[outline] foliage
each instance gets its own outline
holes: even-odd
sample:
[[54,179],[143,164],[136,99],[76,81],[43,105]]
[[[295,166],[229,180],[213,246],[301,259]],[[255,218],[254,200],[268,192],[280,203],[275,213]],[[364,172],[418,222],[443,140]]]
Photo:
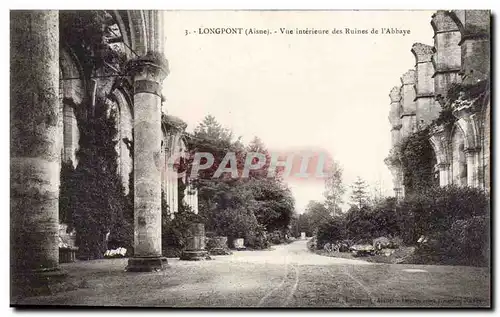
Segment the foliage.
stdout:
[[328,170],[328,175],[325,181],[325,190],[324,195],[326,202],[327,208],[332,215],[340,215],[342,211],[340,206],[343,202],[342,198],[346,190],[342,182],[342,176],[343,170],[339,163],[334,161]]
[[307,218],[308,224],[308,231],[314,234],[322,224],[327,223],[333,218],[330,213],[324,204],[316,201],[310,201],[306,207],[305,213]]
[[489,93],[490,84],[488,79],[482,80],[475,83],[466,85],[461,83],[455,83],[451,84],[448,90],[447,95],[447,99],[451,102],[458,100],[460,98],[467,100],[472,100],[482,96]]
[[344,219],[341,217],[335,217],[337,218],[332,218],[329,222],[323,223],[319,226],[317,236],[317,248],[321,249],[326,243],[330,243],[339,241],[345,239],[346,235],[346,225]]
[[162,252],[165,256],[178,257],[182,251],[186,248],[190,225],[196,223],[204,223],[205,219],[201,216],[194,213],[190,208],[190,207],[183,203],[180,204],[179,209],[172,220],[170,208],[166,202],[165,195],[162,191]]
[[76,184],[73,184],[74,167],[72,162],[66,162],[62,161],[61,164],[60,180],[59,203],[59,222],[61,223],[72,224],[71,204],[72,205],[71,201],[72,187]]
[[400,152],[400,156],[404,177],[404,183],[406,195],[410,196],[425,191],[428,187],[433,187],[437,185],[434,179],[434,171],[433,173],[435,158],[434,153],[429,140],[429,133],[428,129],[424,129],[413,134],[404,139],[401,145]]
[[103,67],[107,64],[116,69],[122,67],[126,60],[125,53],[120,50],[117,46],[108,42],[107,38],[116,37],[111,28],[114,23],[112,16],[108,12],[101,10],[81,10],[77,11],[60,11],[60,29],[64,38],[82,63],[83,68],[86,76],[90,77],[93,71]]
[[431,126],[451,125],[455,123],[458,119],[453,115],[451,107],[448,103],[447,105],[443,106],[443,107],[439,114],[438,118],[434,120],[431,124]]
[[488,265],[489,261],[489,201],[485,192],[477,188],[448,186],[446,187],[431,187],[420,193],[408,196],[401,202],[397,202],[395,198],[388,198],[375,205],[359,208],[353,205],[344,216],[332,218],[319,226],[316,236],[315,246],[320,249],[327,243],[336,243],[348,239],[361,243],[371,244],[374,238],[385,237],[392,241],[400,241],[396,244],[415,246],[419,237],[424,236],[429,241],[421,244],[414,255],[408,263],[435,264]]
[[277,230],[285,230],[290,223],[294,207],[294,200],[290,189],[283,184],[283,183],[271,178],[250,178],[245,182],[245,186],[252,195],[255,202],[255,215],[259,224],[263,225],[265,229],[269,232]]
[[456,220],[451,227],[450,233],[453,238],[452,243],[453,252],[456,256],[458,263],[465,265],[486,266],[489,264],[490,243],[490,218],[487,216],[475,216],[465,220]]
[[351,201],[360,208],[361,208],[369,203],[368,202],[367,186],[364,180],[363,180],[359,177],[357,177],[356,181],[353,183],[352,188]]
[[117,172],[116,130],[116,113],[108,108],[103,100],[97,100],[94,115],[79,125],[80,131],[80,147],[77,153],[79,164],[71,176],[67,178],[61,186],[64,190],[62,200],[68,204],[62,208],[72,211],[70,216],[66,211],[65,219],[71,219],[70,227],[75,227],[77,234],[77,244],[81,257],[90,259],[102,257],[107,248],[106,237],[108,232],[110,244],[115,244],[129,249],[132,245],[133,225],[126,218],[127,210],[127,204],[121,180]]
[[290,191],[279,177],[267,178],[267,170],[266,165],[260,169],[251,171],[248,178],[231,178],[226,172],[218,178],[212,177],[228,152],[236,153],[236,167],[240,176],[244,166],[247,152],[254,152],[262,153],[266,158],[270,157],[261,140],[256,137],[246,149],[239,139],[234,140],[232,132],[221,126],[214,117],[209,115],[195,129],[194,135],[189,138],[188,173],[192,174],[190,170],[195,153],[204,152],[211,153],[214,157],[214,164],[209,168],[198,172],[198,178],[193,181],[193,185],[198,189],[198,196],[200,213],[206,218],[207,231],[213,231],[220,235],[228,236],[231,244],[232,239],[244,237],[247,246],[256,247],[252,244],[264,245],[263,231],[285,230],[290,223],[294,207],[294,201]]
[[401,208],[413,213],[415,216],[415,226],[418,230],[418,234],[426,234],[434,232],[441,232],[448,231],[454,222],[476,216],[485,216],[489,214],[489,204],[486,194],[480,189],[468,187],[447,186],[443,187],[430,188],[420,195],[409,197],[402,202]]
[[305,232],[307,237],[308,236],[312,236],[312,231],[309,225],[309,214],[305,213],[301,214],[294,213],[291,220],[290,225],[291,231],[293,236],[297,238],[301,236],[301,232]]

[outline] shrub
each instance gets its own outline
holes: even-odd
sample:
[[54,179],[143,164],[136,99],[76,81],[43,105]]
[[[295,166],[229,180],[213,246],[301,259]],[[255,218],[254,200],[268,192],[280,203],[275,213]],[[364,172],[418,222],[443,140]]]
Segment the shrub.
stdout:
[[255,232],[253,231],[252,231],[247,234],[247,238],[245,240],[245,245],[248,247],[255,249],[266,249],[270,247],[270,242],[269,238],[264,229],[264,226],[260,225],[256,228]]
[[406,198],[401,207],[402,209],[412,213],[417,235],[426,234],[437,232],[447,231],[455,221],[465,219],[476,216],[483,216],[489,214],[489,203],[486,194],[481,189],[467,187],[448,186],[444,187],[432,188],[420,195],[414,195]]
[[433,263],[471,265],[487,265],[489,249],[489,204],[487,196],[481,189],[466,187],[447,186],[442,188],[433,188],[420,195],[414,195],[404,200],[400,207],[405,214],[403,228],[413,230],[413,232],[402,231],[403,240],[407,243],[414,244],[420,235],[428,236],[427,242],[417,248],[414,259],[415,263]]
[[183,205],[175,215],[174,219],[171,219],[169,211],[165,203],[164,208],[165,208],[162,217],[162,251],[165,256],[177,257],[187,247],[187,239],[189,235],[189,228],[192,223],[204,223],[205,219],[199,215],[195,214],[190,210],[189,206]]
[[218,235],[227,236],[230,245],[232,245],[233,240],[239,238],[243,238],[246,240],[252,240],[253,236],[257,231],[258,227],[257,221],[253,212],[246,209],[237,207],[233,208],[230,207],[215,214],[215,222],[216,226],[215,230]]
[[340,217],[332,219],[326,223],[321,224],[318,229],[317,236],[317,248],[322,249],[326,243],[336,243],[340,240],[345,238],[346,234],[345,223]]
[[314,237],[307,241],[307,247],[310,251],[314,251],[317,250],[317,246],[316,242],[317,240],[315,236]]
[[64,220],[69,222],[69,229],[75,228],[77,233],[76,242],[78,248],[79,258],[88,259],[101,258],[108,247],[106,241],[106,235],[110,232],[111,243],[130,249],[132,242],[132,224],[127,222],[128,205],[121,179],[117,172],[116,134],[117,136],[116,110],[110,109],[105,100],[99,98],[95,103],[94,114],[79,122],[80,138],[79,143],[80,147],[77,153],[79,163],[75,170],[63,165],[64,176],[61,185],[63,206],[61,212]]
[[487,266],[489,262],[490,244],[489,240],[490,234],[489,230],[490,218],[485,216],[475,216],[465,220],[458,220],[451,225],[450,234],[452,239],[451,243],[451,255],[454,255],[457,263],[469,265],[482,266]]

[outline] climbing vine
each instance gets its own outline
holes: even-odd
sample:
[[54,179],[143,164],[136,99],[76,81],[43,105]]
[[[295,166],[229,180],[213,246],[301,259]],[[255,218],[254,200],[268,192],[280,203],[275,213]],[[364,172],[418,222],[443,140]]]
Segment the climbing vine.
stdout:
[[121,69],[124,65],[126,61],[126,53],[112,40],[118,36],[118,30],[112,30],[115,23],[112,16],[108,12],[100,10],[80,10],[76,11],[60,11],[60,28],[62,36],[67,45],[71,47],[78,58],[81,61],[85,77],[88,78],[92,75],[93,71],[102,68],[114,72]]
[[73,171],[71,166],[63,164],[63,169],[61,175],[61,219],[69,222],[69,226],[76,229],[77,235],[76,243],[79,248],[79,257],[86,259],[101,258],[107,249],[119,246],[128,248],[132,245],[133,233],[133,225],[130,221],[130,203],[125,195],[121,179],[117,172],[118,168],[116,146],[117,141],[116,112],[110,109],[103,100],[96,100],[94,115],[79,123],[80,133],[79,148],[77,155],[79,164]]
[[425,129],[408,136],[401,144],[400,153],[399,153],[404,175],[404,181],[405,191],[407,195],[418,194],[431,187],[435,186],[433,168],[435,159],[432,147],[429,141],[429,129]]

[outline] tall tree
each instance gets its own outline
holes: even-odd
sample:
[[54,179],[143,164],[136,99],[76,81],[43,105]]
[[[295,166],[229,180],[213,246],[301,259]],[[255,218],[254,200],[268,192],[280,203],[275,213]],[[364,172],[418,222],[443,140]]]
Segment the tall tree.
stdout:
[[332,161],[329,167],[325,181],[325,190],[324,194],[326,206],[332,216],[339,216],[342,212],[341,205],[343,202],[343,196],[346,190],[342,180],[343,169],[338,162]]
[[362,179],[358,176],[356,180],[351,187],[352,187],[351,202],[359,208],[368,204],[368,198],[367,187],[368,187],[363,179]]
[[307,215],[309,223],[309,228],[313,233],[321,225],[329,222],[332,218],[331,214],[323,203],[316,201],[310,201],[306,207],[306,211],[305,212]]

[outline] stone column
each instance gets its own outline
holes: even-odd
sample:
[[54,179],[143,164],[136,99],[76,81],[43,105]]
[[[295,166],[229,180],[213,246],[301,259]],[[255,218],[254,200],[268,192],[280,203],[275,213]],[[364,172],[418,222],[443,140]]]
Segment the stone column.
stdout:
[[433,54],[433,47],[431,46],[420,43],[414,43],[411,50],[415,58],[416,63],[415,67],[416,71],[416,75],[415,90],[416,94],[415,98],[416,104],[416,119],[417,125],[421,128],[426,126],[439,116],[441,109],[440,105],[435,101],[434,72],[434,67],[431,61],[431,58]]
[[449,183],[449,177],[450,171],[449,173],[450,164],[448,163],[440,163],[436,165],[439,171],[439,182],[441,187],[447,186]]
[[391,132],[391,143],[393,147],[399,143],[401,139],[401,126],[402,128],[401,121],[401,92],[400,94],[401,87],[396,86],[391,89],[389,96],[391,103],[390,109],[389,120],[392,127]]
[[490,52],[491,48],[490,39],[490,22],[491,12],[488,10],[455,10],[449,14],[461,29],[461,39],[459,44],[461,49],[461,73],[463,84],[474,84],[479,81],[489,79],[490,75]]
[[202,260],[209,259],[208,253],[205,249],[205,231],[204,224],[200,223],[192,223],[189,228],[189,234],[187,239],[187,243],[186,250],[183,251],[180,257],[181,260]]
[[479,157],[479,149],[466,149],[465,151],[467,166],[467,185],[471,187],[479,187],[478,177]]
[[10,79],[11,90],[10,109],[11,114],[10,125],[10,155],[11,249],[11,266],[13,294],[22,283],[29,280],[29,288],[36,288],[34,281],[43,282],[47,275],[42,272],[57,272],[59,259],[58,245],[60,161],[61,157],[62,130],[59,123],[62,115],[59,105],[59,20],[58,11],[11,11],[10,21],[11,35],[10,56],[11,60]]
[[415,91],[415,70],[411,69],[402,75],[401,80],[402,85],[401,92],[401,103],[402,107],[401,116],[401,122],[402,126],[401,131],[401,137],[402,139],[410,135],[415,132],[416,126],[416,114]]
[[441,10],[435,13],[432,17],[431,24],[434,31],[434,53],[432,57],[432,62],[434,66],[434,82],[436,98],[444,103],[446,97],[449,89],[453,83],[459,83],[461,80],[459,73],[461,68],[461,50],[459,44],[461,36],[458,26],[451,17],[449,12]]
[[155,57],[147,55],[131,61],[128,66],[128,70],[134,81],[134,179],[135,183],[134,210],[134,257],[129,260],[127,271],[153,271],[162,269],[166,258],[162,258],[161,235],[161,150],[162,131],[161,126],[161,92],[162,82],[168,71],[166,61],[161,61]]

